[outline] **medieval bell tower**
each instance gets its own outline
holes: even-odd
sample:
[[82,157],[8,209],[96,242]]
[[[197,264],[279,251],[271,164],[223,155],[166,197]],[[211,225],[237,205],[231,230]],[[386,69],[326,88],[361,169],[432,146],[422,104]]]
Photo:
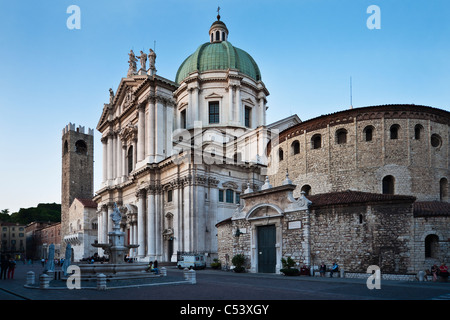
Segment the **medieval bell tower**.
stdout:
[[75,127],[75,124],[70,123],[62,130],[62,178],[61,201],[61,237],[62,241],[61,252],[65,252],[64,240],[64,236],[69,234],[69,209],[75,198],[86,199],[92,199],[93,195],[93,161],[94,163],[93,129],[88,129],[88,133],[85,133],[85,128],[81,126]]

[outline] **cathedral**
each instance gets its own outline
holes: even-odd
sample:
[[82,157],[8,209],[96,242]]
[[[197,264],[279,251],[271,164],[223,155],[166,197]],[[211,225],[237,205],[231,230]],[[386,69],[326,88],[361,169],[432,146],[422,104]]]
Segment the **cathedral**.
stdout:
[[175,262],[177,258],[177,252],[203,252],[208,258],[217,257],[217,240],[216,223],[230,217],[240,204],[240,196],[248,187],[257,188],[263,184],[267,170],[266,148],[269,142],[282,128],[300,122],[297,116],[266,127],[266,104],[269,93],[261,79],[261,73],[254,59],[245,51],[232,45],[228,40],[229,31],[219,15],[210,28],[208,42],[202,44],[180,65],[174,81],[157,75],[155,63],[156,55],[151,49],[149,55],[142,52],[137,56],[130,50],[128,76],[122,79],[115,93],[111,90],[110,102],[104,106],[97,128],[102,135],[103,153],[103,182],[94,199],[98,204],[98,243],[104,243],[112,225],[109,217],[115,202],[122,209],[125,217],[123,228],[128,234],[128,243],[140,245],[130,252],[130,257],[143,261],[153,260]]
[[[139,246],[130,250],[129,257],[137,261],[177,262],[177,252],[203,253],[208,263],[217,258],[226,266],[235,254],[244,254],[250,272],[280,272],[282,258],[291,257],[299,265],[315,266],[324,261],[330,265],[336,259],[347,271],[359,272],[374,264],[391,273],[414,273],[432,263],[448,262],[449,257],[449,228],[450,210],[448,193],[450,113],[436,108],[412,105],[387,105],[348,109],[302,122],[297,115],[267,125],[266,117],[268,90],[262,80],[262,74],[253,56],[229,42],[229,31],[219,14],[210,27],[208,39],[180,64],[173,81],[157,75],[155,52],[129,53],[127,76],[121,79],[116,92],[111,89],[109,102],[104,105],[97,127],[103,148],[102,182],[93,199],[98,209],[89,223],[96,230],[98,243],[105,243],[112,228],[111,214],[116,203],[123,215],[121,226],[127,237],[126,243]],[[65,222],[65,229],[70,229],[70,222]]]

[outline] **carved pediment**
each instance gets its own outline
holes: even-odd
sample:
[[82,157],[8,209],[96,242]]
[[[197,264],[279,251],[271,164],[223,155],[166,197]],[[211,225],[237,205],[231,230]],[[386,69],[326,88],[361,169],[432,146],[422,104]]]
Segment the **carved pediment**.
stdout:
[[207,96],[205,96],[205,99],[222,99],[223,97],[223,96],[213,92],[214,93],[212,93]]
[[254,207],[248,212],[247,217],[248,220],[257,219],[267,218],[274,217],[278,217],[283,216],[283,212],[280,208],[275,205],[271,204],[259,204]]
[[237,190],[239,188],[238,184],[234,183],[236,182],[229,181],[227,182],[222,183],[222,187],[226,189],[230,189]]

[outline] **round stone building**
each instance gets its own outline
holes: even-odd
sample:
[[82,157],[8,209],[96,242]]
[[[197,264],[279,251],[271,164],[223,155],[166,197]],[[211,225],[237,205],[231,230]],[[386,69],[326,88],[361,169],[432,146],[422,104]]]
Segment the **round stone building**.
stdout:
[[270,176],[271,184],[280,185],[288,168],[290,177],[297,188],[294,194],[299,196],[301,191],[305,191],[306,195],[310,195],[349,190],[386,194],[413,195],[420,201],[448,201],[449,157],[449,133],[450,113],[439,109],[416,105],[384,105],[351,109],[325,115],[302,122],[280,133],[279,144],[271,147],[271,161],[272,171],[277,173]]

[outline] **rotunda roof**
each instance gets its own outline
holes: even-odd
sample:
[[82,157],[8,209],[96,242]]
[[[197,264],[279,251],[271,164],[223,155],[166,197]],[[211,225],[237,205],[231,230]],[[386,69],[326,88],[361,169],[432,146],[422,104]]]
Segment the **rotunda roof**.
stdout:
[[261,81],[261,74],[258,66],[252,57],[248,53],[243,50],[233,46],[230,42],[226,40],[228,35],[228,30],[222,21],[218,20],[212,24],[210,30],[211,42],[204,43],[197,48],[197,50],[184,61],[179,68],[176,75],[175,82],[179,84],[193,72],[202,72],[212,70],[222,70],[235,69],[244,74],[257,81]]

